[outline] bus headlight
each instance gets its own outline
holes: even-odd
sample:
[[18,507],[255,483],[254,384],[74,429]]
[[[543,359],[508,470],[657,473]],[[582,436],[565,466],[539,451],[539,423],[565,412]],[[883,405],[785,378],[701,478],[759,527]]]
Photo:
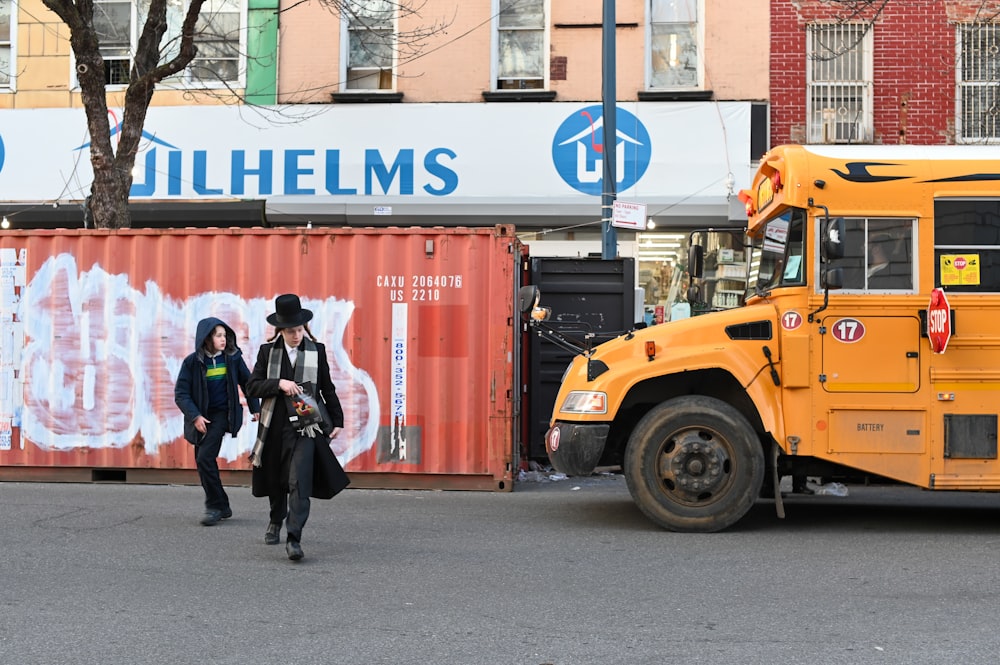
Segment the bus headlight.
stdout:
[[561,407],[560,412],[565,413],[588,414],[603,414],[607,413],[607,398],[606,394],[602,392],[586,391],[573,391],[568,394]]

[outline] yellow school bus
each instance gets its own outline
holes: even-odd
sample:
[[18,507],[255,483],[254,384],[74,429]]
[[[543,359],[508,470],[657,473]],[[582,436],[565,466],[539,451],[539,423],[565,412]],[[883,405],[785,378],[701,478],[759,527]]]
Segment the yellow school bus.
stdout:
[[[786,145],[766,152],[749,188],[739,194],[747,209],[748,289],[743,306],[632,331],[592,348],[582,347],[563,377],[545,442],[553,467],[568,474],[588,474],[599,464],[621,464],[633,499],[651,521],[675,531],[718,531],[737,522],[765,490],[773,491],[779,516],[782,510],[778,481],[782,475],[877,476],[932,490],[1000,490],[997,442],[1000,401],[1000,148],[985,146],[824,146]],[[536,293],[528,293],[522,307],[544,328]],[[688,267],[696,283],[705,253],[694,245]]]

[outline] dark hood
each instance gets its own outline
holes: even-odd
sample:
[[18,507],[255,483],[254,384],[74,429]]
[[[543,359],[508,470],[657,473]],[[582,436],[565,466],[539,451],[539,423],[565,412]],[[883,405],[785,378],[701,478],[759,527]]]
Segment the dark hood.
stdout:
[[197,325],[195,340],[195,352],[204,356],[204,343],[216,326],[221,325],[226,330],[227,344],[224,352],[227,356],[231,355],[237,351],[236,338],[235,332],[226,324],[222,320],[215,317],[209,317],[199,321]]

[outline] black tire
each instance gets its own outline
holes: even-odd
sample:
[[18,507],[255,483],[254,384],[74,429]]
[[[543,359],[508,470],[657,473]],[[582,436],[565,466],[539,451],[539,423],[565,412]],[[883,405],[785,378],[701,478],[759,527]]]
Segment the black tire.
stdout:
[[759,495],[764,477],[765,463],[763,449],[751,425],[739,411],[721,400],[704,396],[684,396],[667,401],[650,410],[636,426],[626,449],[624,471],[628,487],[633,499],[644,514],[661,527],[677,532],[715,532],[731,526],[746,514]]

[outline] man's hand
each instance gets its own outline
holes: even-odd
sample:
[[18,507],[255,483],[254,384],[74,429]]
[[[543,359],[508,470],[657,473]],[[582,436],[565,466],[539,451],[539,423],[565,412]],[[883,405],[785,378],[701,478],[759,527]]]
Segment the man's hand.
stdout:
[[203,434],[203,435],[207,433],[207,425],[211,422],[203,416],[199,415],[194,420],[194,426],[199,433]]
[[302,392],[302,389],[295,381],[284,379],[279,380],[279,389],[286,395],[291,396],[296,395]]

